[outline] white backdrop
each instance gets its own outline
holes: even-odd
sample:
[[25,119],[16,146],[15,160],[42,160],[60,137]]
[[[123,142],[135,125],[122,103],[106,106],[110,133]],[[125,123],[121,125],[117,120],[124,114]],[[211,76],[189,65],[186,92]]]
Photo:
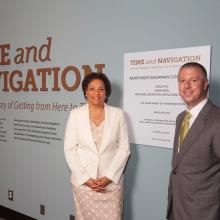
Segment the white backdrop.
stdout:
[[139,144],[163,147],[172,147],[175,128],[175,121],[178,114],[185,109],[185,105],[178,93],[178,87],[177,76],[179,67],[187,62],[198,62],[204,65],[207,70],[208,78],[210,71],[210,58],[211,46],[202,46],[200,47],[195,47],[174,49],[153,51],[134,53],[127,53],[124,57],[124,88],[123,107],[126,112],[129,123],[129,128],[131,136],[130,139],[132,143]]

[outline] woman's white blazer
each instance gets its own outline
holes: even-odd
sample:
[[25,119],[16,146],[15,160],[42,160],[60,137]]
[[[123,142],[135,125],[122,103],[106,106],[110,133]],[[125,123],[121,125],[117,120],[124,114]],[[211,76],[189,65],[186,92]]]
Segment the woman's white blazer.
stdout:
[[90,177],[95,179],[99,176],[105,176],[112,180],[116,184],[118,184],[123,172],[130,154],[130,149],[129,145],[127,128],[123,113],[121,109],[114,107],[105,104],[105,117],[104,128],[101,147],[97,150],[91,131],[89,113],[88,104],[71,111],[69,117],[66,128],[64,143],[64,152],[67,163],[71,171],[71,181],[73,185],[83,185]]

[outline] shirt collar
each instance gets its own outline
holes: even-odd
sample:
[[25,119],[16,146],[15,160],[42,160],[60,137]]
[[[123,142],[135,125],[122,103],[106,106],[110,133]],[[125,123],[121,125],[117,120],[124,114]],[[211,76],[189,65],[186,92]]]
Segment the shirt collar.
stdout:
[[208,100],[206,97],[205,99],[195,106],[189,110],[188,108],[187,111],[189,111],[193,117],[195,119],[198,115],[199,113],[207,102]]

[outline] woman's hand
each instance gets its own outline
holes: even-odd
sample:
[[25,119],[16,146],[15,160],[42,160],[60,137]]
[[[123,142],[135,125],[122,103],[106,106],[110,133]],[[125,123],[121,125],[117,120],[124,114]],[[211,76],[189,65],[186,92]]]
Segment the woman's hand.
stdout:
[[96,180],[91,178],[87,180],[84,184],[89,187],[93,189],[94,188],[96,187]]
[[105,177],[102,177],[98,179],[95,179],[97,180],[91,178],[84,183],[86,186],[90,187],[93,191],[100,192],[104,192],[106,191],[105,187],[113,181],[108,178],[104,176]]
[[96,182],[99,186],[104,188],[113,181],[108,178],[104,176],[105,177],[102,177],[96,180]]
[[104,192],[105,191],[104,186],[103,188],[100,184],[100,180],[99,182],[96,182],[98,181],[92,178],[91,178],[84,183],[84,184],[90,188],[94,191],[99,192]]
[[99,192],[105,192],[106,190],[106,188],[105,187],[113,181],[108,178],[104,176],[105,177],[102,177],[98,179],[95,180],[96,184],[96,187],[93,188],[94,191]]

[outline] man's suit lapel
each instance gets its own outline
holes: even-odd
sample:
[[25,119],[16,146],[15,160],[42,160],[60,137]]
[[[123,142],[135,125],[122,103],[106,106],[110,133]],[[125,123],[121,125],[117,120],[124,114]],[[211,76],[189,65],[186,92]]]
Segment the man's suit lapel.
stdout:
[[[200,134],[205,127],[205,122],[208,117],[209,114],[212,106],[210,102],[208,101],[199,114],[195,120],[188,133],[181,147],[180,146],[180,150],[179,154],[175,152],[174,164],[174,168],[178,166],[186,155],[190,150],[193,146],[193,143]],[[177,147],[178,142],[178,138],[180,130],[181,124],[181,122],[178,126],[178,128],[176,137],[175,138],[175,143]],[[181,121],[182,123],[182,120]]]
[[172,166],[174,167],[179,156],[178,151],[179,137],[181,126],[181,124],[183,120],[185,113],[184,111],[180,116],[180,118],[177,122],[176,127],[174,139],[173,149],[173,153]]

